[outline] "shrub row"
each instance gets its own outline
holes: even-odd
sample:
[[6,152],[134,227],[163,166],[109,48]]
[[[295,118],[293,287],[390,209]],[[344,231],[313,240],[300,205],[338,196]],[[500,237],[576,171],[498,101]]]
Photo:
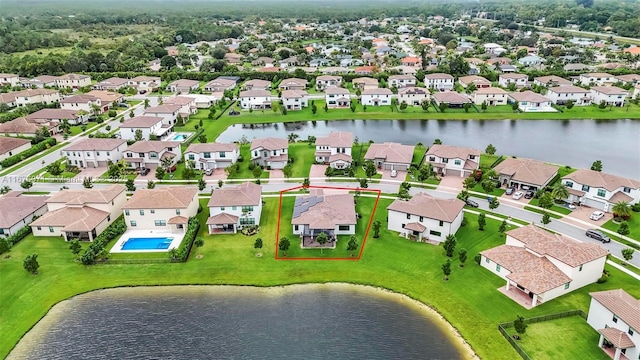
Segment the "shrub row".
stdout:
[[188,146],[196,140],[197,140],[200,135],[204,132],[204,128],[199,128],[194,134],[183,143],[186,146]]
[[104,251],[107,244],[115,238],[120,236],[126,231],[126,227],[124,217],[121,216],[104,230],[100,235],[98,235],[85,251],[81,258],[82,263],[85,265],[90,265],[95,264],[97,257]]
[[7,243],[7,246],[0,246],[0,254],[4,253],[4,252],[9,250],[9,248],[13,246],[20,241],[30,234],[32,233],[32,228],[28,225],[18,230],[17,232],[10,236],[5,239],[1,239],[0,241],[3,241]]
[[11,166],[15,164],[49,148],[57,144],[57,139],[50,137],[45,140],[34,145],[30,148],[20,153],[0,161],[0,165],[4,168]]
[[194,217],[189,219],[186,232],[184,237],[180,245],[175,252],[170,253],[172,263],[173,262],[186,262],[188,258],[190,252],[199,229],[200,225],[199,221]]

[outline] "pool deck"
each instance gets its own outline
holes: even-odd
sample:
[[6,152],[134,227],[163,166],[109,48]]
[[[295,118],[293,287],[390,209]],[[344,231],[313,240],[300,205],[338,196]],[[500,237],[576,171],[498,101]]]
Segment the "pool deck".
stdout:
[[[134,253],[167,252],[171,249],[178,248],[184,236],[184,232],[172,232],[165,230],[127,230],[116,242],[110,251],[112,253]],[[171,237],[173,240],[167,249],[150,249],[146,250],[142,249],[134,250],[122,250],[122,247],[129,238],[161,238],[163,237]]]

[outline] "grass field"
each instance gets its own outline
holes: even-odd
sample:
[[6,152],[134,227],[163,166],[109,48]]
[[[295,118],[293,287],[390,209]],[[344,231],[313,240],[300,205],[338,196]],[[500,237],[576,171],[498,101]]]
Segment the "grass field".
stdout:
[[[640,241],[640,213],[632,212],[631,218],[627,222],[630,232],[627,236],[633,239]],[[602,227],[615,232],[619,229],[620,225],[619,223],[615,223],[612,219],[605,223]]]
[[[458,261],[455,257],[449,281],[443,282],[440,266],[445,260],[442,247],[408,241],[385,229],[387,211],[377,210],[375,218],[384,224],[379,238],[368,240],[361,261],[276,261],[274,257],[278,198],[265,198],[259,235],[250,237],[239,234],[209,236],[204,225],[198,234],[205,239],[205,245],[197,252],[204,256],[196,260],[194,249],[187,263],[135,265],[98,265],[86,267],[75,262],[67,244],[59,238],[36,238],[29,236],[12,248],[9,258],[0,258],[0,273],[2,277],[2,290],[0,294],[0,323],[7,326],[0,327],[0,357],[4,357],[26,331],[32,326],[56,303],[77,294],[97,289],[121,286],[193,284],[227,284],[269,286],[300,283],[349,282],[381,287],[405,294],[435,308],[458,329],[482,359],[514,359],[518,356],[496,329],[497,323],[513,320],[518,313],[527,317],[574,309],[587,310],[590,299],[587,292],[623,288],[636,297],[640,296],[640,286],[636,280],[607,265],[611,275],[606,283],[590,285],[528,311],[495,290],[504,284],[503,280],[475,264],[472,259],[480,251],[504,243],[504,236],[497,232],[499,222],[488,219],[485,231],[477,231],[477,222],[474,216],[467,214],[469,224],[457,231],[458,249],[466,248],[469,260],[464,268],[457,267]],[[36,253],[41,267],[36,277],[22,270],[22,262],[26,255]],[[253,244],[256,237],[264,239],[263,257],[256,257]],[[208,215],[206,209],[197,216],[203,225]],[[383,210],[392,200],[380,199]],[[591,349],[597,357],[597,342]]]

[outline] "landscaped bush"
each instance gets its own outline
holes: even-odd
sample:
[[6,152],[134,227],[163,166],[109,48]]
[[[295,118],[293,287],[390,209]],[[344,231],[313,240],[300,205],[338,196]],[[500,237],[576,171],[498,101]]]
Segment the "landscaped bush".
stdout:
[[124,217],[121,216],[104,230],[101,234],[97,236],[85,251],[81,258],[82,263],[85,265],[90,265],[95,264],[97,257],[102,253],[109,242],[115,238],[120,236],[126,231],[126,227]]
[[[31,234],[32,230],[32,228],[28,225],[20,229],[14,234],[3,240],[7,242],[9,248],[13,246],[20,241],[30,234]],[[0,252],[1,255],[4,252]]]
[[194,216],[188,220],[187,229],[185,235],[180,245],[175,252],[171,253],[171,260],[174,262],[186,262],[190,251],[199,229],[200,225],[199,221]]
[[248,225],[250,226],[245,226],[241,229],[241,233],[247,236],[252,236],[258,233],[259,231],[259,226],[257,225]]
[[636,203],[631,206],[632,211],[635,212],[640,212],[640,202]]
[[57,144],[57,140],[50,137],[43,141],[34,145],[30,148],[20,153],[0,161],[0,165],[4,168],[11,166],[15,164],[49,148]]

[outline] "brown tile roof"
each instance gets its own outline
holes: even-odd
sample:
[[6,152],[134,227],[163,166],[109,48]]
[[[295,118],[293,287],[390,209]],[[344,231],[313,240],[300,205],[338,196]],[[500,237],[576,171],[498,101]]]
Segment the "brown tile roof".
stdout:
[[338,161],[352,162],[352,157],[349,155],[341,153],[336,153],[338,154],[330,155],[329,158],[329,163],[332,163]]
[[168,219],[167,224],[184,224],[188,223],[188,218],[183,216],[175,216]]
[[80,103],[91,102],[95,102],[99,99],[98,98],[94,96],[85,94],[78,94],[80,95],[75,95],[64,98],[65,99],[60,100],[60,103]]
[[558,287],[572,280],[558,268],[547,258],[534,255],[525,248],[517,246],[505,245],[501,245],[481,252],[479,253],[483,255],[512,273],[506,276],[506,277],[536,294],[541,294],[545,292]]
[[186,209],[189,205],[197,195],[198,191],[197,187],[189,187],[185,186],[179,187],[177,187],[150,189],[140,189],[135,191],[133,195],[122,208],[125,209]]
[[184,154],[194,152],[192,153],[215,152],[222,152],[220,151],[229,152],[238,151],[239,149],[238,145],[233,143],[217,143],[191,143],[188,147],[184,152]]
[[499,174],[510,176],[512,180],[542,186],[552,179],[556,174],[558,170],[557,166],[546,164],[542,162],[530,159],[514,158],[507,158],[493,169]]
[[634,199],[630,196],[621,191],[618,191],[608,200],[612,203],[623,202],[631,203]]
[[69,73],[70,74],[65,74],[56,78],[59,80],[78,80],[88,78],[90,77],[87,75],[83,75],[79,74]]
[[491,81],[490,81],[485,78],[481,76],[475,75],[471,75],[467,76],[459,77],[458,81],[464,83],[468,84],[473,83],[486,83],[491,84]]
[[535,77],[533,81],[537,81],[543,84],[553,84],[561,86],[572,85],[571,81],[558,76],[552,75],[548,76]]
[[433,80],[438,79],[444,79],[453,80],[454,78],[452,75],[443,73],[431,73],[433,74],[429,74],[425,75],[425,79],[429,79]]
[[475,91],[475,93],[482,94],[507,94],[507,90],[506,92],[504,89],[496,87],[490,87],[486,88],[480,88]]
[[325,75],[321,75],[316,78],[316,82],[319,81],[337,81],[342,80],[342,78],[341,76]]
[[420,94],[427,95],[431,93],[426,88],[418,87],[406,87],[398,90],[398,94],[403,95],[407,94],[406,95]]
[[17,98],[18,97],[28,97],[46,95],[54,94],[60,92],[57,90],[41,88],[36,88],[38,89],[28,89],[9,93],[6,95],[13,95]]
[[138,76],[131,79],[130,80],[130,81],[137,82],[161,82],[161,78],[160,77],[142,76]]
[[466,96],[458,93],[454,91],[447,91],[443,92],[435,92],[432,96],[437,102],[441,103],[456,104],[460,104],[469,103],[472,101]]
[[170,104],[165,104],[152,107],[149,107],[144,110],[145,114],[148,113],[167,113],[172,114],[179,110],[181,106],[177,104],[172,104],[168,103]]
[[165,98],[163,101],[165,105],[177,105],[182,106],[192,104],[190,103],[195,102],[195,98],[194,97],[184,96],[177,96],[173,97]]
[[528,80],[528,75],[524,74],[514,73],[507,73],[505,74],[500,74],[499,76],[500,78],[511,79],[518,79],[527,78]]
[[68,189],[60,191],[51,196],[46,202],[49,203],[58,203],[73,204],[77,205],[91,203],[101,203],[105,204],[109,203],[126,190],[125,185],[114,184],[104,188],[88,189]]
[[591,91],[580,87],[572,85],[564,85],[560,86],[554,87],[548,89],[548,91],[553,92],[558,94],[571,93],[589,94],[590,92]]
[[267,88],[271,86],[271,82],[269,81],[258,79],[255,79],[245,82],[244,86],[248,86],[257,87]]
[[240,98],[245,97],[270,97],[271,95],[270,91],[266,90],[245,90],[240,92],[239,96]]
[[90,95],[100,99],[103,104],[104,105],[113,103],[114,101],[118,101],[124,97],[123,95],[116,92],[100,90],[92,90],[85,94]]
[[10,228],[28,216],[46,205],[46,200],[50,197],[40,196],[30,196],[20,195],[20,192],[11,192],[0,197],[0,228]]
[[430,155],[434,155],[438,157],[443,158],[453,159],[457,158],[465,160],[468,159],[469,155],[480,156],[481,152],[478,149],[463,147],[449,145],[435,144],[430,147],[426,153],[426,156]]
[[234,80],[222,78],[218,78],[213,80],[204,85],[205,88],[214,87],[229,87],[234,86],[236,82]]
[[414,146],[410,145],[399,144],[399,143],[386,142],[384,143],[375,143],[371,144],[365,155],[365,160],[384,159],[385,162],[394,163],[410,164],[413,158]]
[[354,203],[354,199],[352,194],[338,194],[334,195],[304,196],[295,198],[294,214],[292,220],[292,225],[308,225],[310,229],[334,229],[338,225],[355,225],[357,221]]
[[138,141],[128,147],[127,151],[138,153],[145,153],[153,151],[158,153],[169,148],[175,148],[180,149],[180,142],[174,141]]
[[4,123],[0,123],[0,133],[4,134],[6,133],[29,134],[34,134],[44,126],[50,129],[56,127],[58,124],[58,122],[37,123],[33,121],[30,121],[23,117],[20,117]]
[[302,98],[308,96],[308,95],[307,91],[303,90],[284,90],[282,93],[282,98],[284,99],[297,98]]
[[352,133],[348,132],[332,131],[325,137],[318,137],[315,144],[320,146],[341,147],[349,148],[353,146],[353,142],[354,138]]
[[325,94],[332,95],[347,95],[351,93],[346,89],[342,88],[336,88],[338,87],[334,88],[328,88],[324,90]]
[[582,77],[597,77],[595,78],[601,77],[599,78],[606,77],[613,77],[613,75],[606,73],[599,72],[595,72],[593,73],[586,73],[579,75]]
[[621,319],[631,327],[636,330],[640,329],[640,299],[636,299],[624,290],[622,289],[617,289],[608,291],[592,292],[589,295]]
[[549,101],[551,100],[546,97],[531,91],[526,91],[522,92],[513,92],[509,93],[509,97],[519,102],[523,102],[523,101],[536,103],[551,102]]
[[635,347],[635,344],[629,336],[623,331],[619,330],[615,328],[604,328],[597,331],[604,336],[607,340],[613,344],[615,348],[619,348],[624,349]]
[[392,80],[412,80],[416,81],[417,80],[415,76],[411,75],[392,75],[387,79]]
[[261,204],[261,194],[262,190],[261,186],[250,182],[249,182],[230,188],[225,188],[214,190],[208,203],[208,207],[239,206],[253,206]]
[[0,137],[0,154],[2,154],[6,153],[26,144],[32,142],[28,139],[19,138],[11,137]]
[[590,89],[594,91],[602,93],[608,95],[627,95],[628,91],[625,90],[614,86],[594,86],[590,88]]
[[267,138],[254,139],[251,144],[251,150],[259,148],[263,148],[267,150],[271,150],[286,149],[288,148],[288,143],[287,139],[267,137]]
[[63,227],[63,231],[85,232],[93,230],[102,222],[109,217],[110,213],[87,206],[83,206],[81,207],[65,207],[45,213],[43,216],[32,222],[31,226],[44,226]]
[[118,86],[126,84],[128,81],[128,79],[121,78],[117,77],[112,77],[107,79],[106,79],[99,82],[94,85],[94,86],[99,85],[109,85]]
[[53,109],[45,108],[26,116],[26,119],[31,120],[36,120],[40,119],[49,120],[76,119],[78,111],[74,110],[62,109]]
[[423,225],[417,222],[413,222],[405,225],[404,229],[412,231],[416,231],[421,233],[425,231],[426,229],[427,228]]
[[505,234],[523,243],[526,248],[542,256],[547,256],[552,257],[572,267],[575,267],[606,256],[608,255],[608,251],[600,245],[593,243],[584,243],[562,235],[552,233],[532,224],[511,230]]
[[121,124],[120,128],[148,128],[160,122],[164,119],[160,117],[146,116],[136,116],[136,117],[125,120],[125,122]]
[[387,88],[375,88],[371,89],[366,89],[362,91],[362,95],[391,95],[393,94],[391,90]]
[[179,79],[169,84],[168,86],[183,87],[192,87],[199,84],[200,83],[196,80],[183,79]]
[[282,80],[279,86],[281,87],[294,85],[295,86],[306,86],[309,80],[297,78],[288,78]]
[[356,78],[352,80],[352,83],[355,84],[361,84],[359,83],[366,85],[378,85],[378,80],[374,78],[364,77],[359,77],[361,78]]
[[420,216],[451,223],[460,213],[464,206],[464,202],[456,198],[448,199],[435,198],[425,193],[418,193],[407,201],[398,199],[393,201],[393,203],[387,208],[390,210]]
[[636,189],[640,188],[640,181],[633,179],[625,178],[601,172],[599,172],[587,169],[580,169],[570,174],[566,175],[563,179],[569,179],[574,181],[574,182],[596,188],[603,188],[609,191],[613,191],[621,187],[627,187],[632,189]]
[[86,138],[71,145],[63,150],[70,151],[109,151],[114,149],[122,145],[122,144],[126,144],[126,140],[120,139],[94,138]]
[[214,216],[209,216],[206,222],[207,225],[218,225],[237,224],[238,222],[239,217],[226,213],[221,213]]

